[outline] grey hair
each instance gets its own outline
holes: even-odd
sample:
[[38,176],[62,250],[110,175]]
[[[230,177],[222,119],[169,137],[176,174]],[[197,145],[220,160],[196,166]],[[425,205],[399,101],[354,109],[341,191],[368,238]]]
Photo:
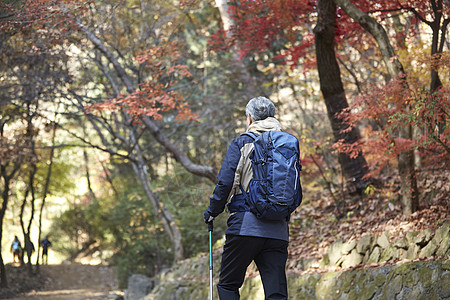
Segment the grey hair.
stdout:
[[250,116],[253,121],[257,121],[266,119],[268,117],[273,117],[275,113],[275,107],[273,103],[267,98],[262,96],[257,96],[259,97],[252,98],[248,103],[246,106],[246,115],[250,115]]

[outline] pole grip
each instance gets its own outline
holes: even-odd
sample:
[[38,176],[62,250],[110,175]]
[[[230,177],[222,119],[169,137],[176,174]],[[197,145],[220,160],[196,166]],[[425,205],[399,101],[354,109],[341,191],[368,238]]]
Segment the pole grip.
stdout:
[[213,229],[213,221],[212,221],[208,223],[208,231],[211,231],[212,233]]

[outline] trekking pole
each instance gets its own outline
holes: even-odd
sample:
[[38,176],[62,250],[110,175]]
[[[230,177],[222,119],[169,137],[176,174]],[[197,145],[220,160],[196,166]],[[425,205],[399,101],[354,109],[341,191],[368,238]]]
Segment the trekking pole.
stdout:
[[209,262],[210,280],[210,300],[213,300],[213,264],[212,245],[212,237],[213,227],[213,223],[212,221],[208,223],[209,239]]

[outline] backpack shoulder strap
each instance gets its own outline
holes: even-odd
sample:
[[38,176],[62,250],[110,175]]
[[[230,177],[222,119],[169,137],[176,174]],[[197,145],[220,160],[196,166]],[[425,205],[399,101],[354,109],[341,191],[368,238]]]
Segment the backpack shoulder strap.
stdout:
[[241,134],[241,136],[245,135],[251,137],[254,141],[257,137],[259,135],[253,132],[243,132],[245,133]]

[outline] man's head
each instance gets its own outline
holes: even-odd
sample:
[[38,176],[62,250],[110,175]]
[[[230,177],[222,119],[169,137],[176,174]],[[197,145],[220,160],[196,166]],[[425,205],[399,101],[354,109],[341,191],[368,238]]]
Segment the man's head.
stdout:
[[251,99],[246,106],[246,115],[250,117],[252,121],[257,121],[266,119],[268,117],[273,117],[275,113],[275,107],[273,103],[268,99],[264,97],[260,96]]

